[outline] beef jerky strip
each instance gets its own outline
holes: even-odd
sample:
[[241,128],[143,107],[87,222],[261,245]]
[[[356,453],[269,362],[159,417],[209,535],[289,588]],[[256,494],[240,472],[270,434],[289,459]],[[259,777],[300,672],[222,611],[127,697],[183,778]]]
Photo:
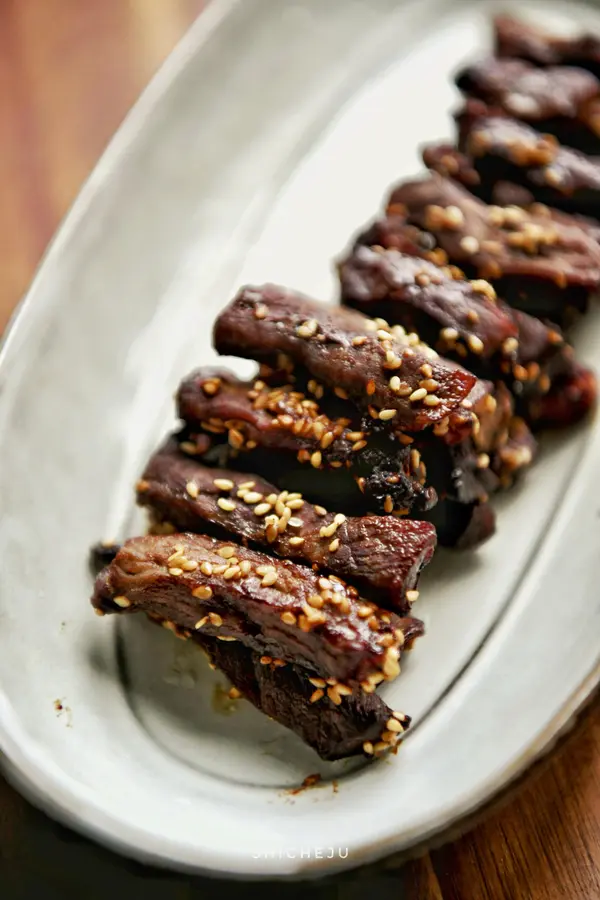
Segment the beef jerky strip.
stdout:
[[[419,232],[411,226],[399,226],[395,234],[388,234],[385,222],[371,226],[366,239],[374,242],[374,247],[362,245],[363,236],[339,267],[342,302],[417,332],[442,355],[464,363],[477,377],[505,382],[516,401],[519,411],[527,417],[531,400],[547,393],[551,388],[553,379],[569,371],[572,366],[572,351],[556,328],[551,328],[539,320],[513,309],[497,297],[491,285],[483,281],[470,282],[460,277],[456,270],[437,266],[426,259],[430,252],[419,241]],[[394,248],[385,249],[385,243],[395,243],[394,238],[411,256]]]
[[403,228],[405,223],[415,225],[423,234],[413,233],[422,247],[429,246],[429,251],[443,250],[443,259],[461,267],[468,276],[490,280],[499,295],[513,306],[538,317],[563,324],[571,319],[574,311],[585,312],[590,296],[600,285],[600,246],[586,227],[577,219],[563,213],[552,216],[521,209],[488,206],[453,181],[434,173],[430,177],[405,183],[396,188],[390,197],[387,212],[393,219],[390,228]]
[[426,163],[439,171],[445,165],[437,163],[440,155],[458,175],[458,180],[471,182],[468,186],[475,194],[488,202],[494,200],[496,185],[500,182],[509,182],[526,189],[533,200],[576,214],[599,217],[600,213],[600,159],[563,146],[552,135],[545,135],[514,119],[488,114],[487,107],[472,100],[458,116],[460,131],[460,147],[469,161],[453,158],[451,152],[429,153]]
[[[173,622],[152,616],[155,622],[183,639],[192,639],[207,655],[211,668],[221,671],[233,686],[229,691],[230,700],[246,699],[266,715],[294,732],[326,761],[364,754],[367,758],[379,757],[389,751],[395,752],[399,740],[411,723],[410,717],[402,712],[392,710],[370,684],[348,692],[339,689],[334,680],[316,677],[301,667],[257,653],[239,642],[222,642],[201,632],[178,628]],[[422,633],[422,622],[410,618],[405,631],[407,645]]]
[[[418,431],[441,421],[455,410],[474,384],[474,376],[463,370],[450,368],[433,350],[420,342],[416,335],[410,337],[401,332],[392,334],[367,317],[355,311],[339,307],[330,307],[279,287],[269,285],[259,288],[244,288],[217,319],[214,335],[216,349],[221,353],[268,360],[278,351],[284,352],[310,372],[319,381],[342,390],[362,407],[370,407],[378,418],[411,431]],[[437,385],[435,391],[423,388],[423,366]]]
[[[179,627],[229,641],[239,640],[256,652],[304,666],[325,678],[334,678],[343,683],[374,683],[395,678],[400,673],[398,659],[404,643],[404,620],[359,597],[355,589],[333,576],[326,578],[292,562],[279,560],[256,551],[200,535],[179,534],[168,536],[148,536],[131,539],[124,544],[114,560],[97,579],[92,604],[102,613],[150,613],[169,620]],[[229,500],[228,512],[237,502]]]
[[[426,510],[436,502],[435,492],[411,472],[409,453],[405,445],[388,440],[382,441],[363,427],[360,421],[344,417],[332,419],[323,413],[315,399],[293,389],[294,385],[273,387],[261,381],[243,382],[224,370],[202,369],[193,373],[181,383],[177,398],[178,412],[186,424],[187,433],[181,447],[194,453],[199,428],[226,439],[235,456],[262,448],[269,451],[293,453],[299,462],[315,469],[348,468],[355,474],[366,497],[381,503],[384,511],[395,509]],[[471,421],[464,418],[468,414],[463,409],[462,416],[454,412],[451,423],[452,433],[467,429]],[[369,424],[370,430],[384,424],[377,419]],[[318,396],[322,396],[322,386],[312,385]],[[272,461],[267,457],[264,467],[269,468]],[[227,456],[221,454],[222,464],[227,464]],[[386,509],[386,502],[391,502],[393,509]]]
[[537,27],[507,15],[499,15],[494,20],[496,55],[503,58],[520,58],[541,66],[555,66],[559,65],[576,66],[587,70],[600,78],[600,37],[593,34],[583,34],[573,37],[565,37],[552,35]]
[[566,145],[593,154],[600,152],[600,83],[594,75],[581,69],[566,67],[550,67],[542,69],[522,60],[490,58],[469,67],[459,73],[456,82],[462,92],[503,110],[507,114],[532,125],[541,132],[552,134]]
[[[435,531],[429,523],[405,519],[376,517],[351,517],[327,512],[294,496],[287,506],[289,492],[279,492],[275,486],[256,475],[243,474],[226,469],[211,469],[182,453],[171,438],[151,459],[138,485],[138,503],[151,509],[160,518],[171,522],[178,531],[203,532],[211,525],[256,544],[267,546],[280,557],[298,561],[348,579],[375,592],[383,605],[406,612],[418,595],[416,588],[420,572],[432,557],[436,542]],[[236,503],[234,509],[229,509],[231,499]]]

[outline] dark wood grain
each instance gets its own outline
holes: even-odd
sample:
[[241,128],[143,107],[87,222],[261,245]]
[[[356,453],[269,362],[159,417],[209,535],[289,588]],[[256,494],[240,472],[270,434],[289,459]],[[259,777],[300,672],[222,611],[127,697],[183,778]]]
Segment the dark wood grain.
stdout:
[[[25,289],[46,245],[97,158],[144,85],[204,5],[204,0],[3,0],[0,4],[0,249],[1,257],[0,330]],[[572,735],[475,827],[461,838],[404,865],[392,858],[369,870],[319,885],[286,885],[285,896],[352,899],[375,894],[417,900],[600,900],[600,704],[596,701],[586,713]],[[181,900],[255,894],[256,888],[173,875],[128,862],[51,822],[25,802],[0,777],[0,897],[5,900],[25,898],[105,900],[112,894],[147,900]],[[262,897],[281,897],[281,885],[261,886]]]

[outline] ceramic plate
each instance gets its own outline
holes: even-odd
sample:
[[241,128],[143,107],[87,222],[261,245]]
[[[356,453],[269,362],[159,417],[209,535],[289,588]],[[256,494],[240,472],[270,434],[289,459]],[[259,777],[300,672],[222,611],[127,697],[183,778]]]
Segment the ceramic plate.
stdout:
[[[410,710],[416,723],[397,756],[375,764],[324,764],[292,735],[241,702],[233,713],[223,699],[223,680],[208,669],[202,654],[141,621],[98,620],[89,607],[88,547],[100,537],[123,537],[139,528],[131,489],[146,456],[172,421],[172,391],[188,368],[214,360],[209,337],[214,316],[242,281],[274,280],[330,300],[336,293],[331,260],[378,207],[390,183],[419,170],[418,144],[451,133],[452,69],[488,45],[488,3],[384,0],[214,0],[153,82],[110,146],[60,231],[5,342],[0,367],[1,520],[0,621],[0,741],[8,774],[33,800],[67,823],[131,856],[173,867],[246,876],[316,875],[359,864],[426,839],[487,800],[527,765],[569,720],[600,677],[600,594],[597,589],[600,482],[600,425],[595,421],[561,439],[545,441],[540,459],[522,487],[500,501],[498,534],[476,554],[438,554],[423,581],[419,610],[429,631],[385,696],[391,707]],[[591,317],[576,344],[585,360],[600,360],[600,317]],[[566,11],[600,27],[596,11],[576,4],[544,3],[544,18]],[[294,794],[307,774],[322,775],[320,787]]]

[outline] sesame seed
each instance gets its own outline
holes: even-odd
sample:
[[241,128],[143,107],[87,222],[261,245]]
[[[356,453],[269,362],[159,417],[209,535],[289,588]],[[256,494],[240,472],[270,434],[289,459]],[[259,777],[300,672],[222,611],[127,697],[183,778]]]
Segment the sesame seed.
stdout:
[[271,664],[273,660],[270,656],[265,655],[260,657],[260,664],[264,665],[268,665]]
[[263,494],[253,491],[248,491],[243,498],[244,502],[250,505],[256,504],[263,499]]
[[[304,523],[302,519],[295,517],[290,516],[287,522],[292,529],[301,528]],[[291,513],[291,509],[286,511]]]
[[206,623],[206,622],[210,620],[208,616],[205,616],[195,623],[194,628],[197,630],[201,629]]
[[330,700],[337,706],[341,705],[342,699],[339,693],[338,694],[337,686],[327,687],[327,695]]
[[176,577],[182,575],[184,570],[179,567],[172,567],[168,569],[169,574]]
[[362,606],[358,607],[357,612],[358,617],[363,619],[370,617],[373,611],[372,607],[367,605]]
[[231,566],[227,568],[223,575],[225,580],[230,580],[237,579],[241,575],[241,571],[240,566],[236,564]]
[[321,609],[324,605],[324,601],[321,595],[317,594],[314,594],[308,597],[307,603],[312,607],[317,609]]
[[310,457],[310,461],[311,465],[315,468],[320,468],[322,461],[322,455],[320,451],[315,451]]
[[309,338],[315,335],[318,328],[318,324],[316,320],[312,319],[313,320],[308,320],[301,325],[297,327],[296,334],[300,337],[305,338]]
[[194,571],[198,568],[199,565],[197,561],[190,560],[186,560],[181,563],[181,567],[185,572],[189,572]]
[[326,449],[334,442],[335,436],[333,432],[329,431],[329,432],[325,433],[320,441],[320,445],[322,449]]
[[222,617],[218,614],[214,612],[210,612],[208,615],[210,621],[213,626],[217,627],[221,627],[223,623]]
[[319,505],[314,505],[314,509],[316,514],[321,517],[327,515],[327,510],[323,507]]
[[233,700],[238,699],[242,697],[242,693],[235,687],[231,687],[228,692],[228,697]]
[[433,371],[431,365],[425,362],[420,368],[420,372],[427,378],[431,378],[433,375]]
[[424,388],[419,388],[411,393],[409,397],[409,402],[416,402],[424,399],[427,395],[427,390]]
[[268,308],[264,304],[260,304],[255,307],[254,312],[254,317],[259,320],[263,319],[268,315]]
[[406,598],[408,603],[411,604],[417,601],[419,597],[419,590],[407,590],[406,593]]
[[214,566],[213,567],[213,575],[217,576],[221,576],[226,570],[228,567],[227,563],[222,565]]
[[204,575],[211,576],[213,573],[213,568],[210,563],[205,561],[200,564],[200,570]]
[[114,603],[121,608],[127,608],[131,606],[131,602],[125,595],[120,595],[113,598]]
[[232,636],[217,636],[217,639],[224,642],[234,642],[238,639]]
[[271,569],[271,571],[267,572],[262,579],[261,585],[267,587],[274,585],[278,579],[278,574],[275,569]]
[[231,446],[235,449],[242,449],[244,442],[244,438],[242,434],[237,429],[229,429],[228,436],[228,441]]
[[477,253],[479,250],[479,241],[475,237],[471,236],[464,236],[460,241],[460,245],[463,250],[467,253]]
[[517,339],[514,337],[506,338],[502,345],[502,350],[505,355],[510,355],[516,352],[518,349],[519,344]]
[[309,699],[309,703],[314,703],[320,700],[324,695],[323,689],[317,688],[311,695]]
[[361,346],[366,342],[367,338],[366,336],[357,336],[352,339],[352,342],[353,346]]
[[331,553],[335,552],[339,549],[340,543],[340,542],[339,538],[336,538],[330,543],[328,548]]
[[236,548],[233,546],[226,546],[218,549],[217,553],[221,558],[226,559],[230,559],[234,556],[236,552]]
[[255,515],[259,517],[263,517],[264,516],[271,511],[272,507],[271,504],[264,502],[259,504],[255,506],[254,511]]
[[138,492],[144,492],[148,490],[150,486],[149,482],[147,480],[141,479],[136,483],[136,488]]
[[392,497],[390,495],[386,495],[384,502],[384,512],[388,514],[392,513],[394,506]]
[[367,442],[364,440],[358,440],[353,444],[351,448],[352,452],[358,452],[363,449],[367,446]]
[[250,574],[252,566],[251,562],[248,560],[243,560],[239,565],[240,571],[243,576],[247,576]]
[[467,337],[467,343],[469,347],[472,351],[477,354],[481,354],[484,349],[484,343],[480,338],[470,333]]
[[296,536],[295,537],[291,537],[289,540],[290,545],[295,547],[297,546],[301,546],[305,541],[306,540],[302,537]]
[[466,318],[469,323],[473,324],[477,324],[479,321],[479,317],[478,313],[474,310],[468,310],[466,314]]
[[477,468],[481,469],[485,469],[489,467],[490,463],[490,459],[489,455],[485,453],[481,453],[477,458]]
[[433,408],[439,406],[442,402],[440,398],[433,394],[429,394],[424,398],[423,402],[425,406]]
[[282,613],[280,618],[285,624],[292,625],[296,625],[296,617],[291,611],[287,611]]
[[343,388],[339,387],[335,387],[334,389],[334,393],[337,397],[341,399],[346,400],[348,399],[348,395],[347,393]]
[[420,382],[419,386],[425,388],[428,392],[432,392],[436,390],[439,386],[439,384],[436,380],[431,378],[427,378]]
[[224,498],[218,498],[217,504],[223,511],[230,512],[236,509],[236,504],[234,501]]
[[365,741],[362,746],[364,753],[368,755],[373,755],[374,753],[374,748],[373,743],[369,742],[370,741]]
[[401,382],[399,377],[397,376],[393,376],[389,381],[389,385],[391,389],[395,392],[397,392],[400,388]]
[[450,327],[448,327],[441,329],[440,336],[444,341],[451,342],[457,340],[459,336],[459,332],[454,328]]
[[496,292],[492,285],[488,281],[481,279],[471,280],[471,285],[472,289],[479,293],[483,293],[485,295],[491,300],[496,300],[497,296]]
[[220,385],[220,378],[206,380],[201,385],[203,392],[209,396],[213,396],[219,391]]
[[[223,479],[219,478],[215,479],[213,483],[219,490],[228,491],[232,490],[234,487],[234,482],[229,479]],[[240,488],[242,487],[240,484]]]
[[397,415],[397,410],[391,409],[384,409],[379,412],[378,416],[380,420],[385,421],[391,420],[393,418]]
[[255,481],[247,481],[249,482],[240,483],[239,485],[239,489],[249,490],[255,487]]
[[179,448],[185,453],[191,455],[196,455],[197,451],[197,447],[193,442],[189,441],[184,441],[179,444]]

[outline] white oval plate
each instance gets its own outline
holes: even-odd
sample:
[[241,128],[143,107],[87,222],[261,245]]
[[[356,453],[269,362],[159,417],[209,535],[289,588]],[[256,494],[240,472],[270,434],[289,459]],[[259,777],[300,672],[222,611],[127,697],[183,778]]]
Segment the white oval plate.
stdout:
[[[415,725],[397,757],[374,765],[322,763],[293,736],[242,702],[231,716],[222,708],[222,679],[208,670],[201,654],[140,621],[98,621],[89,608],[88,546],[100,537],[123,536],[138,527],[130,490],[146,455],[172,420],[172,391],[188,367],[215,359],[209,343],[213,316],[242,280],[275,280],[326,298],[336,293],[331,261],[355,230],[375,212],[390,182],[419,168],[417,144],[449,134],[453,67],[486,45],[488,4],[434,0],[294,0],[216,0],[203,15],[137,105],[94,172],[46,258],[4,346],[0,367],[1,521],[0,620],[0,740],[8,773],[30,798],[71,825],[132,856],[179,868],[251,876],[316,875],[365,862],[425,839],[484,802],[526,766],[566,723],[600,678],[600,595],[596,586],[600,497],[600,428],[597,421],[546,444],[525,486],[499,502],[499,533],[478,554],[438,555],[423,581],[419,610],[429,629],[397,682],[386,689],[387,701],[414,714]],[[577,346],[591,362],[600,357],[600,320],[591,317]],[[321,787],[295,794],[289,790],[315,771],[323,776]],[[549,11],[591,15],[596,11],[570,3],[543,5]]]

